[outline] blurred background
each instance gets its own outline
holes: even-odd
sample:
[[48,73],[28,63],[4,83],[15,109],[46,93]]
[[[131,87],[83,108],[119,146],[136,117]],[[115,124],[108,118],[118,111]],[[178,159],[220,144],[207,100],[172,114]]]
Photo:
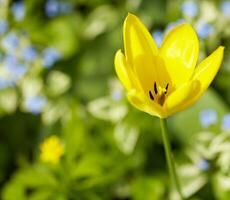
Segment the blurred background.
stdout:
[[205,95],[191,108],[174,116],[169,118],[170,137],[177,166],[185,196],[189,199],[198,200],[230,200],[230,194],[230,37],[230,1],[224,0],[160,0],[32,0],[18,1],[0,0],[0,195],[3,200],[145,200],[166,200],[177,199],[175,192],[171,191],[158,119],[138,111],[127,103],[124,91],[115,74],[113,61],[116,50],[123,48],[122,33],[122,25],[128,11],[138,15],[150,31],[159,46],[165,34],[174,26],[185,21],[191,23],[198,33],[200,40],[200,61],[220,45],[225,45],[225,57],[220,72]]

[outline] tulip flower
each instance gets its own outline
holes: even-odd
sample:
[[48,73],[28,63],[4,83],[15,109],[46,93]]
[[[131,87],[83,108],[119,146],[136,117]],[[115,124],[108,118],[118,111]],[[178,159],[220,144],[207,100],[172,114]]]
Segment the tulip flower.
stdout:
[[214,78],[222,62],[224,47],[220,46],[209,56],[205,59],[196,67],[199,51],[199,42],[196,33],[190,25],[185,23],[177,26],[166,35],[160,48],[158,49],[156,44],[151,35],[139,19],[134,14],[128,14],[124,23],[123,32],[125,55],[119,49],[115,56],[115,67],[117,75],[127,91],[127,96],[129,101],[134,107],[151,115],[165,118],[177,112],[184,110],[195,103],[208,87]]
[[224,47],[220,46],[197,66],[199,50],[199,43],[198,38],[193,28],[188,24],[184,23],[177,26],[167,33],[159,50],[151,35],[140,20],[134,14],[128,14],[123,26],[124,48],[124,53],[119,49],[115,56],[115,67],[118,77],[126,89],[129,102],[136,108],[153,116],[158,116],[161,120],[161,125],[163,140],[169,172],[172,181],[175,185],[179,195],[182,200],[184,199],[180,186],[174,162],[171,153],[171,148],[168,136],[168,132],[166,118],[175,113],[183,110],[194,104],[202,95],[209,86],[217,73],[221,65],[223,57]]

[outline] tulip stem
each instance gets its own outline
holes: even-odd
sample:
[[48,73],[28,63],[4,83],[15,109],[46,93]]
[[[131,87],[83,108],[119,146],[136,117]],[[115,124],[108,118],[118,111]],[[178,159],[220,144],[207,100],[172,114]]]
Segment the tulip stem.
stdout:
[[163,141],[166,157],[168,168],[170,176],[172,182],[175,186],[178,193],[181,199],[182,200],[184,200],[179,182],[178,176],[176,170],[175,165],[172,154],[171,149],[170,143],[169,139],[168,134],[167,122],[166,119],[160,119],[161,129],[162,133]]

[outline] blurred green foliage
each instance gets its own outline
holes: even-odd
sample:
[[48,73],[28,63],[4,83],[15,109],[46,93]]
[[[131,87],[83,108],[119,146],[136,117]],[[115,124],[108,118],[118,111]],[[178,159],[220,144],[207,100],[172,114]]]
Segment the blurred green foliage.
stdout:
[[[200,61],[222,43],[225,47],[225,56],[223,65],[211,88],[205,94],[193,107],[170,118],[169,124],[173,149],[185,196],[192,200],[230,200],[230,120],[228,116],[230,105],[230,47],[230,30],[229,1],[181,0],[71,0],[32,0],[18,1],[0,0],[0,168],[0,195],[3,200],[148,200],[178,199],[170,188],[158,119],[136,110],[128,104],[122,87],[116,78],[113,64],[114,54],[122,45],[122,24],[128,12],[132,12],[139,16],[159,43],[164,33],[182,19],[192,24],[197,31],[200,38]],[[56,134],[64,144],[65,152],[58,164],[45,163],[40,160],[40,145],[47,137]]]

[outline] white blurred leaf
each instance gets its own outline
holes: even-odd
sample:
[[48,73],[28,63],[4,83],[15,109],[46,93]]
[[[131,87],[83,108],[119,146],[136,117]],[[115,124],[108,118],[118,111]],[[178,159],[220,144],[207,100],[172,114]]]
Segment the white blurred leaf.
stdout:
[[67,75],[59,71],[55,71],[54,69],[48,76],[47,84],[48,83],[47,89],[49,93],[50,94],[56,96],[60,95],[68,90],[70,86],[71,82],[70,77]]
[[0,110],[2,110],[7,113],[11,113],[15,111],[17,106],[17,96],[16,91],[12,88],[7,88],[9,89],[2,90],[0,93]]
[[107,120],[114,122],[114,123],[119,121],[127,114],[128,110],[126,106],[122,104],[112,102],[112,101],[109,97],[105,97],[103,98],[97,99],[89,103],[88,108],[90,113],[95,117],[100,119]]
[[114,132],[114,136],[118,146],[123,153],[127,154],[131,154],[133,151],[135,147],[139,134],[139,132],[137,128],[133,127],[128,124],[122,123],[121,123],[117,125]]

